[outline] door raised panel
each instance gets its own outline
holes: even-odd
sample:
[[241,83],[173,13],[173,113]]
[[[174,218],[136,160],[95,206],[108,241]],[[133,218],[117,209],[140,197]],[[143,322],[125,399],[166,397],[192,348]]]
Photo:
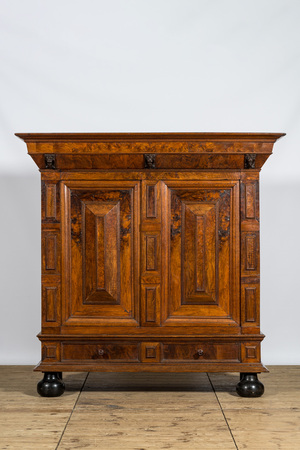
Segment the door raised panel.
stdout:
[[204,202],[200,204],[194,203],[182,202],[182,254],[183,258],[182,265],[182,304],[196,304],[217,303],[218,287],[218,280],[216,277],[216,259],[218,259],[218,249],[215,238],[216,228],[216,223],[217,203],[212,204]]
[[64,185],[65,216],[63,222],[63,258],[65,267],[64,292],[65,319],[67,324],[101,323],[101,325],[137,325],[138,301],[138,232],[138,194],[139,188],[138,183],[113,182],[105,184],[82,182],[69,183]]
[[188,324],[192,321],[203,322],[216,319],[224,323],[224,321],[235,323],[239,322],[239,271],[235,263],[239,250],[239,229],[235,215],[238,209],[239,194],[238,183],[230,182],[189,182],[184,183],[175,181],[165,183],[164,196],[165,221],[163,242],[166,243],[162,253],[168,255],[164,266],[169,275],[163,278],[164,288],[164,325]]
[[98,204],[94,202],[82,204],[83,209],[84,225],[85,232],[83,246],[83,263],[85,267],[84,290],[83,300],[85,304],[101,304],[105,303],[120,304],[120,202]]

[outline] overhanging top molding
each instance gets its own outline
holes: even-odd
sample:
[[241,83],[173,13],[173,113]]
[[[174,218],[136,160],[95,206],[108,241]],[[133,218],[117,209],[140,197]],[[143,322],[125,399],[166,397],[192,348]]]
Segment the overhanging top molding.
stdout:
[[274,143],[281,137],[285,136],[285,133],[231,133],[187,132],[181,133],[16,133],[15,135],[23,140],[27,143],[50,142],[146,142],[144,141],[153,142],[169,141],[174,142],[187,142],[191,141],[202,142],[220,142],[233,141],[256,142],[263,142]]
[[189,169],[202,170],[225,169],[232,170],[259,170],[271,154],[275,141],[285,135],[281,133],[35,133],[19,134],[15,135],[25,141],[30,155],[41,170],[54,170],[58,171],[75,170],[150,170],[162,169],[167,170]]

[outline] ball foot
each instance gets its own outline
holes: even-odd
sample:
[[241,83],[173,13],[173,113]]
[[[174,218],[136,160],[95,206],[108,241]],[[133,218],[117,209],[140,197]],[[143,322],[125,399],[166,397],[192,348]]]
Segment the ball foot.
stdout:
[[258,380],[257,375],[258,374],[252,373],[241,373],[240,376],[240,380],[236,387],[236,392],[242,397],[259,397],[263,395],[264,391],[264,385]]
[[62,380],[61,376],[62,376],[60,372],[46,372],[44,373],[44,377],[37,385],[37,393],[43,397],[56,397],[60,396],[64,393],[65,389],[65,386]]

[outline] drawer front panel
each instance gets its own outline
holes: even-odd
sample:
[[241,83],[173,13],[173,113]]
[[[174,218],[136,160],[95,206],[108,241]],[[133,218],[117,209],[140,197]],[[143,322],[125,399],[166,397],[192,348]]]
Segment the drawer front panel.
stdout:
[[98,342],[100,343],[77,344],[75,343],[62,343],[62,361],[71,361],[75,360],[97,362],[95,361],[104,362],[108,361],[119,362],[139,362],[139,348],[138,344],[131,344],[115,343],[111,344]]
[[219,361],[240,361],[240,348],[239,344],[231,343],[226,343],[214,344],[197,342],[193,344],[163,344],[163,361],[171,361],[176,362],[181,361],[196,362],[198,363],[202,361],[212,360]]

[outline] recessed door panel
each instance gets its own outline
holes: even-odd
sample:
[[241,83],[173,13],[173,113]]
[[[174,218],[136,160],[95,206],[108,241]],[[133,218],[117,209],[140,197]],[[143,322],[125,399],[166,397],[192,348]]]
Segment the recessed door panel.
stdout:
[[138,183],[129,182],[104,182],[100,185],[96,182],[71,182],[63,186],[65,206],[65,215],[63,223],[63,260],[65,265],[64,290],[65,323],[80,325],[88,323],[106,325],[130,325],[137,326],[138,302],[138,240],[139,188]]
[[167,274],[163,279],[164,286],[163,290],[164,320],[164,325],[190,325],[191,321],[199,323],[216,320],[220,324],[226,322],[236,323],[239,319],[239,280],[238,265],[234,265],[239,253],[238,204],[238,184],[226,181],[217,183],[205,181],[201,182],[174,182],[165,182],[163,199],[165,214],[163,243],[164,267]]

